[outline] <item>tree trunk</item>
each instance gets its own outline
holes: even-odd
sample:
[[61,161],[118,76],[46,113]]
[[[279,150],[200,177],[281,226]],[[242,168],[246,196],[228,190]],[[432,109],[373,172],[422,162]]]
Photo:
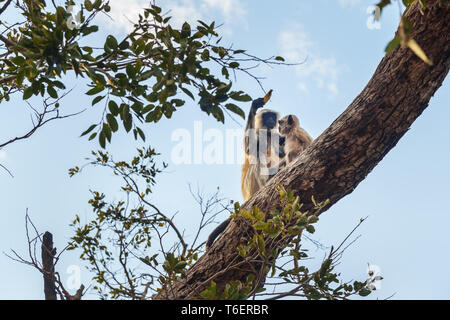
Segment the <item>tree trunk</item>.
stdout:
[[54,256],[55,250],[53,247],[53,237],[50,232],[46,232],[43,236],[42,249],[41,255],[42,257],[42,271],[44,279],[44,288],[45,300],[57,300],[54,278],[55,277],[54,272]]
[[[427,65],[408,49],[398,48],[384,57],[368,84],[350,105],[299,157],[292,165],[279,172],[270,182],[243,205],[243,209],[250,209],[256,205],[265,213],[280,206],[279,197],[275,187],[279,184],[301,196],[304,211],[312,208],[311,195],[318,201],[331,200],[325,210],[355,189],[358,185],[396,144],[428,105],[429,101],[444,80],[449,70],[450,62],[450,3],[443,1],[427,1],[427,8],[422,16],[417,0],[404,16],[414,25],[412,36],[432,60],[433,66]],[[187,273],[187,277],[174,285],[170,290],[165,290],[154,298],[159,299],[182,299],[195,297],[213,279],[220,288],[231,280],[244,279],[251,272],[251,268],[232,269],[221,273],[237,255],[236,250],[242,236],[252,232],[251,226],[238,220],[231,222],[223,234]]]

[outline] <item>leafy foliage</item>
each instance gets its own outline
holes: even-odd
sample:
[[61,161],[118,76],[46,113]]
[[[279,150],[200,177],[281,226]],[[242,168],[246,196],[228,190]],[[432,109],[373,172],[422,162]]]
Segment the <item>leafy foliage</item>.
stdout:
[[[176,280],[183,276],[187,268],[198,259],[202,245],[196,243],[201,230],[212,221],[216,204],[219,208],[219,213],[228,208],[228,204],[215,193],[201,209],[201,222],[195,238],[189,245],[184,238],[184,234],[174,222],[174,217],[167,216],[153,204],[151,197],[156,177],[167,165],[163,163],[161,169],[156,163],[155,158],[158,154],[151,148],[137,149],[137,155],[130,161],[114,161],[109,153],[100,151],[93,152],[93,157],[87,165],[104,167],[110,170],[124,182],[121,188],[124,195],[124,200],[108,202],[105,194],[98,191],[91,191],[93,197],[88,201],[95,216],[87,223],[83,224],[77,215],[72,224],[75,233],[71,240],[68,250],[81,249],[80,258],[88,263],[96,284],[94,288],[102,298],[119,298],[142,299],[149,298],[148,294],[157,292],[158,287],[169,286]],[[69,170],[69,175],[72,177],[82,172],[86,165],[81,168],[77,166]],[[199,204],[203,204],[203,199],[198,198]]]
[[[403,48],[408,48],[414,52],[419,58],[429,65],[432,65],[433,63],[427,56],[420,46],[411,36],[413,29],[412,25],[407,18],[401,17],[398,34],[388,43],[385,49],[386,53],[390,53],[398,47],[400,46]],[[413,3],[418,2],[422,11],[426,9],[426,0],[402,0],[403,5],[408,9]],[[386,6],[390,5],[392,1],[390,0],[382,0],[376,5],[380,10],[380,14]]]
[[86,94],[92,97],[92,105],[104,103],[103,119],[86,130],[81,135],[89,135],[89,140],[96,138],[104,149],[121,123],[126,132],[133,132],[135,138],[146,139],[138,123],[158,122],[162,117],[171,118],[175,111],[186,104],[186,98],[197,100],[201,110],[221,122],[225,122],[225,113],[230,112],[244,118],[244,111],[234,103],[251,101],[251,97],[240,90],[234,90],[230,76],[239,70],[259,80],[249,72],[249,63],[285,64],[280,56],[262,59],[249,55],[245,51],[222,46],[214,23],[199,22],[195,27],[186,22],[179,31],[170,25],[171,17],[163,13],[161,8],[153,3],[141,13],[131,32],[121,39],[111,35],[106,36],[102,49],[82,44],[87,37],[99,31],[99,27],[93,23],[96,14],[110,12],[109,2],[104,0],[84,1],[79,14],[80,22],[75,28],[72,24],[72,1],[66,1],[66,7],[58,6],[51,7],[43,0],[24,0],[17,3],[26,21],[8,27],[6,36],[0,36],[0,40],[6,45],[0,60],[1,84],[0,101],[9,100],[12,93],[20,91],[24,100],[37,96],[59,98],[59,90],[65,89],[64,76],[71,71],[78,77],[86,78],[90,83]]
[[[158,154],[152,148],[137,149],[137,154],[130,162],[122,161],[114,161],[109,153],[100,151],[93,152],[93,157],[87,165],[108,168],[123,181],[121,189],[125,195],[124,200],[110,202],[106,200],[106,195],[98,191],[91,191],[93,197],[88,201],[94,214],[92,220],[84,224],[77,215],[72,224],[75,232],[67,250],[81,249],[80,258],[88,263],[93,279],[96,283],[93,287],[102,298],[148,299],[150,293],[165,292],[177,281],[183,281],[187,269],[196,262],[202,251],[204,243],[196,244],[199,232],[206,224],[200,223],[200,229],[192,243],[188,244],[181,229],[175,223],[174,219],[167,216],[152,203],[151,196],[156,177],[166,166],[163,162],[162,169],[156,165],[155,158]],[[318,213],[328,202],[318,203],[312,198],[315,207],[312,212],[302,212],[299,198],[280,187],[281,211],[274,210],[268,216],[256,207],[249,211],[242,210],[238,203],[234,203],[234,212],[230,215],[234,219],[242,219],[253,226],[254,233],[243,239],[235,251],[242,261],[238,262],[240,266],[247,262],[251,262],[259,272],[251,273],[245,280],[235,279],[220,289],[213,279],[199,296],[194,294],[191,298],[215,299],[246,299],[252,296],[268,295],[275,299],[282,294],[265,293],[265,288],[274,284],[268,280],[262,286],[261,279],[275,279],[278,286],[281,282],[294,288],[288,290],[288,295],[301,296],[310,299],[344,299],[354,294],[367,295],[372,291],[368,281],[364,282],[343,283],[338,280],[339,274],[334,271],[335,263],[342,254],[342,243],[337,250],[332,249],[317,271],[311,272],[304,266],[300,266],[300,261],[308,258],[307,250],[301,248],[300,241],[303,231],[313,233]],[[84,170],[77,166],[69,170],[69,176],[75,176]],[[205,209],[202,213],[202,222],[209,211]],[[226,268],[233,268],[238,266],[232,263]]]
[[[276,299],[288,296],[299,296],[310,300],[325,299],[345,299],[356,294],[363,296],[369,295],[375,288],[371,283],[371,278],[363,282],[344,283],[339,280],[340,273],[335,273],[334,269],[343,252],[342,247],[345,241],[339,245],[336,250],[332,247],[328,255],[323,261],[318,270],[311,272],[306,266],[302,266],[299,262],[311,258],[306,249],[302,249],[300,242],[303,232],[315,233],[314,224],[318,222],[318,212],[327,205],[328,201],[317,203],[314,198],[310,199],[315,205],[313,212],[302,212],[299,197],[279,186],[279,191],[282,204],[282,210],[273,210],[268,217],[256,207],[249,211],[243,210],[236,204],[235,213],[231,216],[235,219],[246,219],[253,227],[254,233],[248,237],[244,238],[236,250],[243,260],[253,264],[257,263],[259,272],[249,275],[245,282],[237,281],[232,281],[221,291],[213,280],[200,295],[205,299],[246,299],[257,296],[265,296],[271,299]],[[272,286],[276,287],[282,285],[290,287],[278,293],[274,290],[268,294],[266,288]],[[242,266],[242,261],[238,263]]]
[[[65,90],[64,76],[70,72],[89,81],[89,87],[85,94],[91,96],[91,106],[103,104],[104,113],[101,120],[91,125],[81,133],[90,140],[97,138],[103,149],[122,125],[126,132],[132,132],[136,139],[146,140],[139,123],[159,122],[163,117],[170,118],[176,110],[186,104],[186,98],[196,100],[201,110],[221,122],[225,122],[225,113],[230,112],[244,118],[246,113],[235,103],[251,101],[251,96],[233,87],[231,76],[239,71],[255,78],[249,71],[248,63],[285,64],[282,57],[259,58],[237,49],[220,45],[221,40],[214,22],[210,23],[199,21],[196,27],[185,22],[179,31],[170,26],[170,18],[154,2],[142,12],[130,33],[120,40],[109,34],[100,48],[81,44],[88,36],[100,30],[93,22],[96,14],[110,12],[109,2],[102,0],[85,0],[79,14],[79,23],[71,24],[72,14],[68,8],[75,3],[67,0],[64,6],[49,7],[44,0],[23,0],[16,2],[26,21],[12,25],[0,37],[4,45],[0,60],[1,84],[0,101],[9,99],[13,93],[20,92],[24,101],[36,96],[57,101],[62,97],[60,90]],[[94,214],[93,219],[84,224],[77,215],[72,224],[75,231],[68,249],[80,249],[80,258],[88,263],[95,282],[94,288],[102,298],[145,299],[184,279],[186,270],[197,260],[202,251],[202,244],[196,243],[200,230],[206,225],[201,222],[198,232],[193,242],[189,244],[172,217],[166,216],[152,201],[152,191],[157,176],[166,166],[158,167],[155,162],[156,150],[143,147],[131,161],[114,161],[108,152],[101,151],[93,152],[89,165],[106,167],[123,180],[123,199],[111,202],[103,192],[93,191],[89,203]],[[236,252],[241,261],[256,264],[256,272],[245,279],[235,279],[220,289],[213,279],[200,295],[193,293],[193,297],[207,299],[246,299],[253,296],[267,296],[274,299],[290,296],[298,296],[310,299],[345,299],[355,294],[366,297],[373,289],[370,278],[365,281],[342,282],[335,268],[346,247],[341,243],[336,250],[332,248],[317,270],[313,271],[300,263],[311,257],[300,243],[304,231],[314,234],[319,212],[328,202],[317,203],[313,197],[314,212],[302,212],[300,198],[280,187],[281,209],[266,213],[255,207],[249,211],[244,210],[236,203],[232,218],[245,220],[252,225],[254,232],[243,239]],[[412,28],[408,20],[402,19],[399,35],[390,42],[386,50],[390,52],[400,45],[408,47],[428,63],[425,54],[410,36]],[[267,292],[266,287],[289,286],[289,290]],[[70,177],[80,173],[83,168],[75,167],[69,170]],[[382,10],[392,1],[380,1],[379,6]],[[417,0],[425,11],[425,0]],[[408,7],[415,1],[402,1]]]
[[[87,261],[92,265],[90,269],[94,274],[94,280],[98,283],[94,287],[103,298],[111,297],[116,298],[123,296],[138,298],[136,287],[147,281],[153,283],[154,279],[144,274],[137,274],[128,267],[137,261],[155,269],[160,263],[157,259],[157,255],[147,256],[139,256],[138,252],[148,252],[152,247],[151,229],[163,229],[166,225],[168,219],[157,210],[144,206],[141,200],[135,207],[129,209],[130,201],[129,196],[126,201],[119,201],[115,203],[106,203],[104,194],[92,190],[92,198],[89,202],[96,217],[89,223],[82,226],[78,214],[72,224],[76,229],[68,250],[78,248],[83,249],[80,258]],[[157,168],[153,158],[156,154],[154,149],[138,149],[138,155],[129,163],[123,161],[113,162],[109,153],[93,152],[94,158],[91,164],[112,168],[114,174],[121,176],[125,183],[121,190],[127,193],[133,192],[139,198],[145,200],[146,195],[151,194],[151,188],[155,182],[155,176],[162,170]],[[127,286],[123,285],[117,278],[115,268],[121,267]],[[143,180],[146,190],[141,192],[133,178],[137,175]],[[82,171],[78,166],[69,170],[70,177]],[[104,292],[102,285],[106,285],[108,291]]]

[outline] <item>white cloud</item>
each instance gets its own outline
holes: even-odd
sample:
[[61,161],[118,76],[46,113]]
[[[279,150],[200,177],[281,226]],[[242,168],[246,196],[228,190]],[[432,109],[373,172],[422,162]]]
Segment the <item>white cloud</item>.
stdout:
[[349,7],[353,7],[360,3],[360,0],[339,0],[339,2],[340,6],[345,8]]
[[333,95],[335,95],[339,92],[338,87],[338,76],[341,69],[334,58],[330,57],[325,58],[320,55],[315,48],[314,43],[300,25],[294,25],[288,31],[284,31],[280,33],[279,39],[281,51],[281,55],[287,59],[287,61],[292,63],[303,62],[303,63],[295,67],[296,73],[300,81],[298,85],[299,91],[308,92],[312,82],[319,88],[323,88]]
[[185,0],[180,3],[177,1],[170,1],[164,4],[164,9],[170,10],[169,15],[173,17],[169,22],[176,28],[181,28],[182,24],[187,21],[192,24],[198,20],[202,20],[203,18],[202,12],[200,12],[196,6],[194,1],[190,0]]
[[133,21],[136,21],[138,17],[138,14],[143,12],[143,8],[148,6],[148,1],[144,0],[129,0],[125,1],[121,0],[110,0],[110,4],[111,10],[108,15],[112,18],[112,20],[104,15],[99,15],[107,27],[111,29],[120,30],[131,31],[133,26]]
[[6,159],[7,157],[7,156],[5,152],[0,150],[0,159]]
[[241,0],[203,0],[202,3],[201,8],[208,20],[211,20],[211,16],[215,17],[215,20],[220,24],[224,23],[220,30],[222,34],[231,35],[233,30],[233,26],[240,26],[238,28],[247,27],[246,22],[244,18],[247,12]]
[[[225,22],[226,33],[231,33],[233,24],[242,23],[246,13],[246,9],[240,0],[170,0],[166,1],[157,1],[156,4],[161,6],[164,12],[170,11],[169,15],[172,16],[171,23],[174,27],[179,28],[186,21],[190,23],[196,23],[197,20],[203,20],[208,23],[211,20],[219,20],[216,22]],[[111,11],[110,15],[113,21],[107,17],[101,17],[106,26],[112,29],[130,31],[133,25],[133,21],[136,21],[139,13],[142,13],[144,8],[149,6],[149,0],[110,0]]]
[[204,0],[202,6],[203,10],[207,12],[207,11],[212,9],[217,10],[221,13],[227,23],[230,22],[237,20],[235,19],[240,19],[245,16],[246,10],[244,6],[240,0]]
[[309,92],[308,88],[306,84],[302,82],[299,82],[297,85],[299,90],[305,93],[309,93]]

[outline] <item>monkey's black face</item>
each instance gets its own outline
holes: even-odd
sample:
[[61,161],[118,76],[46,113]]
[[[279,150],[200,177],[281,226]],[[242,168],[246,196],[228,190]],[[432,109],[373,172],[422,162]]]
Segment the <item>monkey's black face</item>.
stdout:
[[277,114],[273,112],[265,112],[262,116],[262,118],[263,126],[269,129],[272,129],[276,127],[277,123]]

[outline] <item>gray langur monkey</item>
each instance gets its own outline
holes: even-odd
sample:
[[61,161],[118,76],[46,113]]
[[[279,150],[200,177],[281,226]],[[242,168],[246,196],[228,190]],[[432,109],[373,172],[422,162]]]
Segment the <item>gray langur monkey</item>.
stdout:
[[[278,130],[278,126],[279,116],[278,112],[268,109],[263,109],[257,112],[270,98],[271,90],[264,98],[260,98],[253,101],[248,115],[246,127],[244,144],[245,158],[242,166],[241,183],[241,189],[245,202],[263,186],[266,184],[269,179],[279,171],[281,161],[284,157],[284,137],[281,136]],[[209,236],[206,245],[207,251],[214,241],[224,230],[231,221],[230,218],[220,224]]]
[[241,182],[241,189],[244,200],[246,201],[263,186],[267,183],[268,180],[279,171],[279,166],[284,156],[284,138],[279,134],[278,127],[279,113],[269,109],[262,109],[257,113],[257,108],[261,108],[263,104],[257,100],[253,103],[248,117],[245,135],[244,147],[245,151],[245,159],[242,167]]

